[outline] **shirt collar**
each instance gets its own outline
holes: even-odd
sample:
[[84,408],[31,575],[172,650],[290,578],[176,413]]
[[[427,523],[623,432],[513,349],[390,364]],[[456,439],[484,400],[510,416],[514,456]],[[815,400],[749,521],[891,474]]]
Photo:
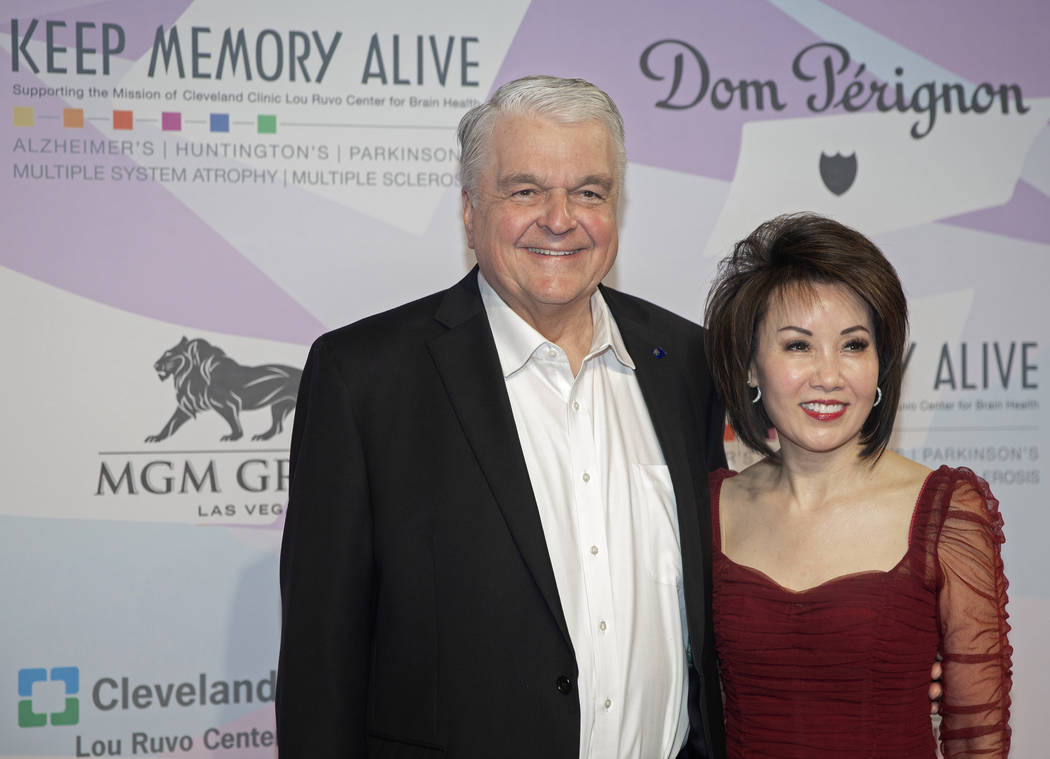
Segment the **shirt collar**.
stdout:
[[[503,374],[506,379],[522,368],[539,348],[551,343],[509,307],[487,281],[479,270],[478,275],[479,288],[495,343]],[[593,329],[592,345],[585,360],[608,349],[621,364],[634,371],[636,367],[624,344],[620,331],[600,291],[596,290],[590,300]]]

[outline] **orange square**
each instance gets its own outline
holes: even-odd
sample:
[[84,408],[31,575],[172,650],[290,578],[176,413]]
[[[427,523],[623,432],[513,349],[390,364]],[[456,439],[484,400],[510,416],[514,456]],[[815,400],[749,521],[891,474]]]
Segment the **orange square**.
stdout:
[[77,108],[63,108],[63,126],[67,128],[84,128],[84,114],[83,109]]
[[116,130],[129,130],[133,129],[133,112],[129,110],[113,110],[113,128]]
[[34,108],[26,106],[13,106],[13,125],[17,127],[30,127],[34,126]]

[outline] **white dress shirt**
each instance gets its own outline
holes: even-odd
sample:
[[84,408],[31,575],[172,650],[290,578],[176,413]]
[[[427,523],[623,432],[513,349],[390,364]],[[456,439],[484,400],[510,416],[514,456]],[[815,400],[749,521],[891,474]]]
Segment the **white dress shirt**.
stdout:
[[594,329],[591,347],[574,379],[565,351],[545,338],[509,308],[479,273],[479,287],[494,337],[579,670],[578,693],[581,710],[580,759],[676,757],[688,732],[687,696],[686,627],[676,503],[667,468],[635,376],[635,367],[600,291],[589,300]]

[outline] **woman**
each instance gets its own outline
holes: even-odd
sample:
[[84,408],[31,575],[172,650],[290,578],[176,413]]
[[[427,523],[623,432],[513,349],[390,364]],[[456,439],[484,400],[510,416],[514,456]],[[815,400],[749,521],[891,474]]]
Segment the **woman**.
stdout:
[[[986,483],[967,468],[931,470],[886,449],[900,396],[907,325],[906,301],[896,272],[875,245],[855,231],[816,215],[790,215],[761,224],[722,264],[706,306],[710,360],[733,427],[743,442],[766,457],[738,474],[722,471],[711,475],[714,551],[714,623],[724,689],[729,757],[887,757],[934,757],[927,692],[930,665],[939,654],[943,660],[942,747],[946,757],[1006,757],[1009,746],[1010,647],[1006,635],[1006,585],[1000,554],[1002,520]],[[770,447],[769,428],[777,430],[779,453]]]

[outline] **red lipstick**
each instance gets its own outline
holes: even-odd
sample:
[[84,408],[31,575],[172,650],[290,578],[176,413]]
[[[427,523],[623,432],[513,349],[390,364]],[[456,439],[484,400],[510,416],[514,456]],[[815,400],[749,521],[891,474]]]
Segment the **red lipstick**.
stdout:
[[846,411],[848,404],[836,401],[822,400],[817,401],[811,401],[800,405],[803,411],[812,418],[822,422],[832,421],[841,417]]

